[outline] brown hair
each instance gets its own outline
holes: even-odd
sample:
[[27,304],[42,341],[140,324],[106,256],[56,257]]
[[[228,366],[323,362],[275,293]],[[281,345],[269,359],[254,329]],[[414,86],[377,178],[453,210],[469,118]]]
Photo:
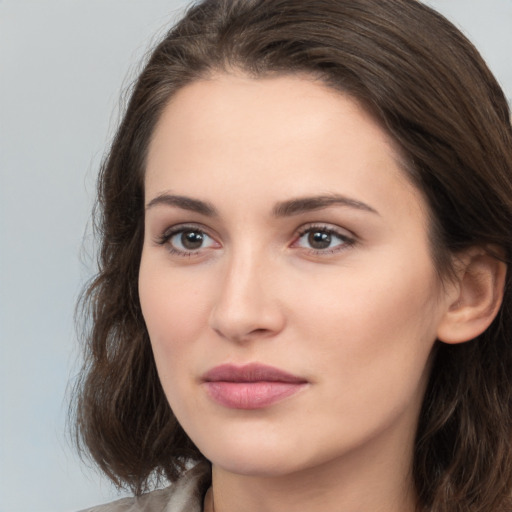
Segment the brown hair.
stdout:
[[[187,461],[204,458],[177,423],[160,386],[138,298],[137,284],[144,222],[143,183],[146,153],[154,127],[169,98],[184,85],[213,73],[236,68],[256,77],[271,73],[308,73],[357,99],[394,138],[402,150],[410,177],[425,196],[430,206],[433,254],[438,271],[446,276],[450,254],[475,245],[501,247],[509,264],[512,256],[512,133],[508,105],[500,87],[471,43],[446,19],[416,0],[205,0],[193,6],[155,49],[131,91],[131,98],[111,148],[103,164],[98,183],[98,229],[101,239],[98,274],[85,292],[81,303],[86,319],[93,319],[87,330],[85,367],[77,389],[76,412],[78,437],[109,477],[141,494],[153,477],[178,478]],[[491,327],[474,341],[458,345],[438,344],[421,415],[415,448],[414,477],[421,506],[433,511],[508,511],[512,485],[512,289],[509,271],[502,307]]]

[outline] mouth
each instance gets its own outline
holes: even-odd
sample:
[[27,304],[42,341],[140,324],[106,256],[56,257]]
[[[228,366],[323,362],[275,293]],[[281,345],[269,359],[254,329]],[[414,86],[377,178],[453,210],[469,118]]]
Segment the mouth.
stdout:
[[294,375],[277,368],[257,363],[252,363],[242,366],[227,364],[215,367],[204,374],[202,380],[209,397],[219,404],[227,408],[251,410],[268,407],[297,393],[306,387],[309,382],[305,379]]

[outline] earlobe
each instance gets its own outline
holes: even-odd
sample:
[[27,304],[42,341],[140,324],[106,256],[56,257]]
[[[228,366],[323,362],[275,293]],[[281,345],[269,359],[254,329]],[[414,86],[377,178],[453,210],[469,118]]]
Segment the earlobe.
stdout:
[[495,318],[502,303],[507,269],[507,265],[482,248],[472,248],[460,258],[454,292],[449,299],[447,309],[438,327],[437,337],[440,341],[451,344],[462,343],[473,339],[485,331]]

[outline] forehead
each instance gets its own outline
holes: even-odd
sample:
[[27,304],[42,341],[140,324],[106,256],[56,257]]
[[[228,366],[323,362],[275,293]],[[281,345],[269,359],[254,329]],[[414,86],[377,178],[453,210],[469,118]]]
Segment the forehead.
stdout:
[[[292,141],[311,141],[327,135],[326,130],[332,130],[333,137],[339,136],[337,128],[345,130],[344,137],[348,137],[354,127],[368,135],[367,140],[373,139],[387,145],[393,152],[398,153],[393,141],[355,99],[328,86],[321,81],[305,75],[278,75],[254,79],[242,74],[221,74],[193,82],[177,91],[171,98],[158,122],[150,148],[150,154],[163,142],[167,148],[171,135],[174,140],[195,138],[196,142],[214,141],[232,147],[229,143],[239,141],[268,144],[272,140],[276,145]],[[327,142],[333,138],[328,136]]]
[[146,173],[146,196],[169,190],[189,194],[191,189],[199,196],[216,194],[221,200],[227,186],[241,197],[254,197],[260,190],[268,199],[280,200],[284,194],[298,196],[313,193],[351,193],[366,202],[373,201],[380,191],[396,194],[400,188],[411,192],[412,187],[399,162],[400,154],[394,142],[357,101],[327,86],[322,82],[301,76],[290,75],[255,79],[242,75],[218,75],[209,79],[195,82],[178,91],[166,107],[158,123],[149,148]]

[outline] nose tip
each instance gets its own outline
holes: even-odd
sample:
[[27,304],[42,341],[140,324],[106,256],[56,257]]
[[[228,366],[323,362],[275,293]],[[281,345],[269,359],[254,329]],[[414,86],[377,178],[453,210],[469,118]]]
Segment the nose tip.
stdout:
[[228,270],[222,281],[216,301],[212,308],[210,318],[210,326],[220,337],[236,342],[242,342],[260,338],[266,338],[273,337],[283,329],[285,320],[275,288],[266,284],[274,281],[268,268],[263,270],[261,265],[250,265],[246,260],[243,265],[234,266]]

